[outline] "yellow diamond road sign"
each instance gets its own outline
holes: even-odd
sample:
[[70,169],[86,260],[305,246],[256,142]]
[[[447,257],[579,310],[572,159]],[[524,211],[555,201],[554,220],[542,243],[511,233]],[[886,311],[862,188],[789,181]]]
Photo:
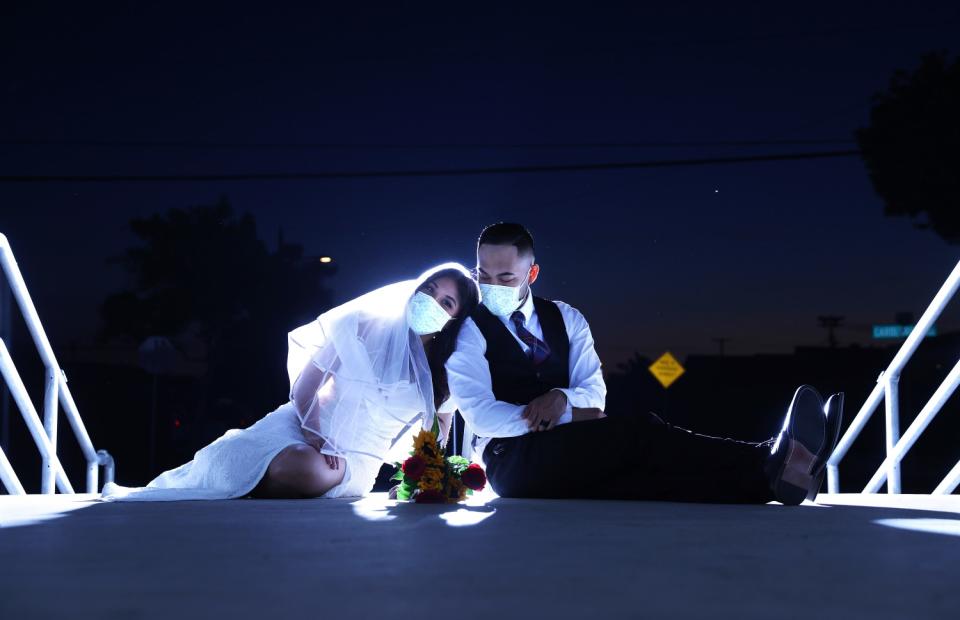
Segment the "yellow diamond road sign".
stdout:
[[662,385],[666,389],[686,371],[677,360],[670,352],[666,352],[649,367],[649,370]]

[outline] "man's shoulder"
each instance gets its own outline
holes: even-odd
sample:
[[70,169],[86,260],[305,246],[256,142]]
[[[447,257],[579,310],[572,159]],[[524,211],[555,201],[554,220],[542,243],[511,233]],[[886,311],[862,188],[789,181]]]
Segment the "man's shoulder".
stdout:
[[559,309],[569,311],[577,311],[573,306],[563,301],[553,299],[555,300],[547,300],[549,301],[557,306]]
[[559,300],[547,300],[556,305],[558,309],[559,309],[565,320],[571,321],[569,320],[585,321],[583,314],[578,309],[567,303]]

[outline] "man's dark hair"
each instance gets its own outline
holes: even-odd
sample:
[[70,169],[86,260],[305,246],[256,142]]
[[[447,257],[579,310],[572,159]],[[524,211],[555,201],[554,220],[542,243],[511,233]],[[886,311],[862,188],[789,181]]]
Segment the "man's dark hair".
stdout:
[[516,247],[520,256],[528,255],[533,256],[534,252],[534,243],[532,235],[523,225],[516,223],[500,222],[486,227],[481,233],[478,239],[478,247],[485,244],[496,245],[512,245]]

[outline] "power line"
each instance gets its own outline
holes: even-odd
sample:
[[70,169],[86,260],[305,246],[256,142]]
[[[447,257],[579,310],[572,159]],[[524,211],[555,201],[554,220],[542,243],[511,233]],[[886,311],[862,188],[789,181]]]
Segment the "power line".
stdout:
[[827,37],[849,34],[863,34],[886,33],[904,31],[949,28],[957,24],[959,20],[951,18],[936,22],[863,25],[851,26],[841,26],[815,30],[773,33],[769,34],[747,34],[733,37],[688,39],[652,38],[641,39],[643,42],[662,43],[662,44],[679,43],[725,44]]
[[853,145],[856,141],[849,139],[781,139],[759,140],[689,141],[586,142],[554,143],[338,143],[316,142],[216,142],[194,141],[135,141],[113,140],[46,140],[24,139],[20,140],[0,140],[0,146],[84,147],[105,148],[248,149],[268,149],[397,150],[410,149],[437,150],[512,149],[569,149],[592,148],[684,148],[788,146],[836,146]]
[[616,162],[589,164],[542,165],[529,166],[400,170],[281,173],[200,174],[184,175],[0,175],[0,183],[92,182],[96,183],[119,182],[198,182],[221,181],[281,181],[368,178],[430,177],[488,175],[602,171],[667,167],[677,167],[802,160],[848,157],[859,155],[858,149],[750,156],[663,160],[654,160],[635,162]]

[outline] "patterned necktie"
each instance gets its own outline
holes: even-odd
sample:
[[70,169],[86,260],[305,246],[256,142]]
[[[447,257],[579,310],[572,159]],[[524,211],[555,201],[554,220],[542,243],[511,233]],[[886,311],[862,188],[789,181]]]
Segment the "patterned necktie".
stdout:
[[524,327],[524,316],[522,312],[518,310],[511,315],[511,319],[516,327],[518,338],[530,348],[530,356],[535,365],[538,365],[545,361],[550,355],[550,349],[547,343],[540,340],[536,337]]

